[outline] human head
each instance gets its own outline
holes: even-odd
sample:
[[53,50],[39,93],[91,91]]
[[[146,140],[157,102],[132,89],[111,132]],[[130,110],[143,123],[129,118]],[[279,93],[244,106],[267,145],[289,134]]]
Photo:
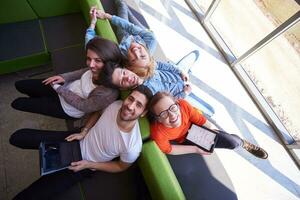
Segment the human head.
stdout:
[[128,50],[128,56],[127,54],[128,64],[131,66],[144,67],[148,66],[147,65],[150,61],[150,57],[151,57],[148,51],[145,46],[142,45],[136,42],[132,42]]
[[170,94],[166,92],[157,92],[153,97],[149,103],[149,109],[150,113],[149,117],[152,122],[156,120],[157,121],[165,126],[173,128],[178,127],[181,125],[181,115],[179,106],[176,101],[174,97]]
[[152,93],[151,92],[146,86],[140,85],[131,91],[131,92],[123,102],[122,106],[121,107],[119,115],[121,120],[126,121],[132,121],[137,119],[141,116],[142,118],[147,113],[148,103],[152,97]]
[[109,40],[103,38],[97,37],[95,37],[89,41],[86,46],[86,63],[93,73],[98,74],[103,68],[108,63],[122,63],[122,55],[120,50],[117,44]]
[[130,89],[134,88],[143,83],[143,80],[137,75],[131,71],[125,68],[122,68],[118,65],[113,65],[109,67],[107,67],[102,71],[100,80],[102,85],[112,88],[118,88],[122,90]]

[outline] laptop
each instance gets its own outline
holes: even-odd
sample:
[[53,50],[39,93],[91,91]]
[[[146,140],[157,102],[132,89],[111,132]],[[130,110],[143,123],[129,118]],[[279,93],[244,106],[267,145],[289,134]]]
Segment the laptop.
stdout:
[[188,131],[188,133],[186,139],[188,143],[191,143],[198,146],[198,147],[207,152],[211,152],[212,153],[217,142],[218,136],[217,138],[218,133],[216,131],[203,127],[193,124]]
[[40,143],[39,151],[40,155],[40,170],[41,176],[48,174],[65,169],[69,166],[70,166],[71,162],[78,161],[82,160],[80,145],[78,140],[74,141],[68,142],[67,141],[57,142],[53,142],[45,141]]

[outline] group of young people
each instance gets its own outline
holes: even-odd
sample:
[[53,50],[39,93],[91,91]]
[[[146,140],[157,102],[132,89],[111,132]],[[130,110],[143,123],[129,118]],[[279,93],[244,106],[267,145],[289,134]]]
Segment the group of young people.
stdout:
[[[186,73],[173,64],[166,62],[155,61],[153,55],[156,45],[156,41],[153,33],[141,25],[122,0],[116,0],[115,3],[118,10],[118,16],[107,13],[92,7],[90,11],[91,23],[86,33],[86,62],[87,68],[50,77],[44,80],[38,79],[21,80],[16,82],[16,89],[27,96],[18,98],[12,102],[12,107],[18,110],[46,115],[63,119],[74,119],[89,116],[83,128],[77,131],[55,131],[28,129],[17,130],[10,138],[11,144],[24,149],[38,149],[41,141],[79,141],[82,157],[82,161],[72,162],[68,169],[49,174],[41,177],[17,195],[14,199],[46,199],[57,195],[84,178],[91,175],[95,170],[110,172],[120,172],[126,170],[138,157],[142,148],[142,142],[138,120],[141,117],[148,115],[151,123],[151,137],[163,152],[169,154],[181,154],[196,153],[202,155],[209,154],[194,145],[185,145],[184,143],[187,132],[192,123],[214,129],[218,129],[205,118],[201,111],[195,108],[184,99],[191,91],[190,85],[186,83],[188,77]],[[267,152],[261,148],[242,139],[238,136],[218,130],[218,139],[216,147],[221,148],[234,149],[238,147],[242,147],[257,157],[264,159],[268,157]],[[107,19],[118,28],[117,35],[120,41],[119,46],[112,41],[97,37],[94,30],[97,19]],[[120,90],[127,90],[131,90],[130,94],[123,100],[118,100]]]

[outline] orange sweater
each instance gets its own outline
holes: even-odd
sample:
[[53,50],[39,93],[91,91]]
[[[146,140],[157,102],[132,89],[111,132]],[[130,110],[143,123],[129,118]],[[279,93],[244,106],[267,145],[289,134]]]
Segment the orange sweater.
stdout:
[[179,143],[181,143],[184,141],[187,134],[188,129],[190,128],[191,124],[195,124],[201,126],[206,122],[206,118],[203,116],[201,111],[195,108],[191,105],[185,100],[181,99],[182,100],[178,100],[179,108],[180,106],[181,118],[181,124],[180,126],[175,128],[171,128],[167,127],[157,121],[150,125],[151,131],[151,137],[156,143],[159,147],[164,153],[169,153],[173,150],[171,146],[170,141],[174,140]]

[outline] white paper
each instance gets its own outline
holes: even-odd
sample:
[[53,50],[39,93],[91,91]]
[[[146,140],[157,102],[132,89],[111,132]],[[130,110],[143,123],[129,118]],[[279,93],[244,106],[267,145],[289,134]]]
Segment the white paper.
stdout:
[[199,126],[193,124],[189,130],[188,134],[186,138],[187,139],[196,144],[200,146],[209,151],[210,150],[212,145],[214,144],[214,140],[216,136],[216,134]]

